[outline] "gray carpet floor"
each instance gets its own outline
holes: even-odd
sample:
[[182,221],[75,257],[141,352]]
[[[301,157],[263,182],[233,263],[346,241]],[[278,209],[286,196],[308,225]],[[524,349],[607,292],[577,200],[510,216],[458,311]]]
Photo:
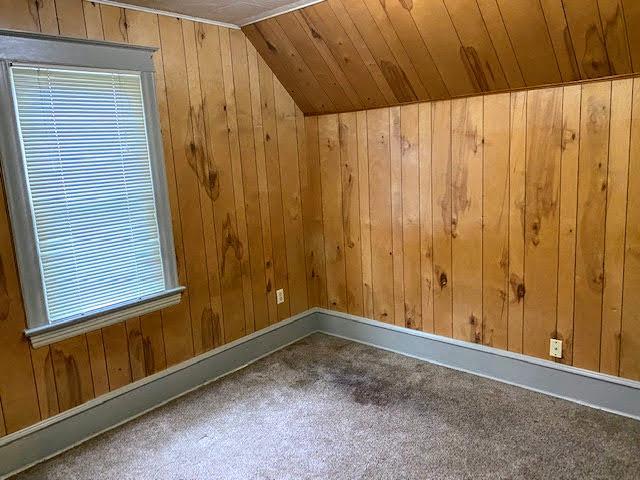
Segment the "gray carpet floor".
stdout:
[[237,372],[18,475],[16,479],[121,479],[456,479],[487,478],[524,479],[584,479],[589,478],[640,479],[640,422],[518,388],[317,333]]

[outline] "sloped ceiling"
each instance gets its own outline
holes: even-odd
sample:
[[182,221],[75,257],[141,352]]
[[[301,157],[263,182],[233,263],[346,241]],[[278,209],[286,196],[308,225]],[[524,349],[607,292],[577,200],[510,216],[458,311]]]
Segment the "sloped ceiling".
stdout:
[[640,72],[640,0],[327,0],[309,7],[243,27],[245,33],[305,113],[326,113],[393,105],[408,102],[447,98],[483,92],[507,90]]

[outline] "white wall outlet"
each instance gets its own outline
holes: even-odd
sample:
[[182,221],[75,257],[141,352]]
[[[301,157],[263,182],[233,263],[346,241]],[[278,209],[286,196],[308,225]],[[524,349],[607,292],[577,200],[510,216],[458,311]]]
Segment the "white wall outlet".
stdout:
[[277,304],[281,304],[284,303],[285,299],[284,293],[284,289],[279,289],[277,290],[276,291],[276,296]]
[[557,358],[562,358],[562,340],[555,339],[551,339],[550,342],[550,356]]

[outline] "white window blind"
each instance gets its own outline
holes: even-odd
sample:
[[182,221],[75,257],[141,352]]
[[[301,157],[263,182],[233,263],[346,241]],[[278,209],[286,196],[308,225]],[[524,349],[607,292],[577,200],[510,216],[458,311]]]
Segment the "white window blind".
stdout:
[[140,74],[34,67],[13,65],[11,71],[15,101],[35,230],[49,323],[62,322],[151,295],[166,290],[146,129]]

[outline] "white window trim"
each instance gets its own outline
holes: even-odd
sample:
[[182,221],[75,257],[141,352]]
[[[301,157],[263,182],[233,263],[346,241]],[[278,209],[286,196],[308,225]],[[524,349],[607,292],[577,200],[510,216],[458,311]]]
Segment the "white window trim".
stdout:
[[[0,30],[0,157],[12,228],[13,237],[28,327],[25,332],[35,348],[110,325],[179,303],[185,287],[179,286],[164,162],[162,141],[156,101],[152,55],[155,48],[142,47]],[[154,295],[115,305],[61,322],[51,324],[47,318],[43,283],[38,255],[35,229],[28,192],[27,178],[24,165],[16,113],[12,95],[10,69],[11,63],[23,63],[136,72],[140,74],[157,219],[165,282],[165,290]]]

